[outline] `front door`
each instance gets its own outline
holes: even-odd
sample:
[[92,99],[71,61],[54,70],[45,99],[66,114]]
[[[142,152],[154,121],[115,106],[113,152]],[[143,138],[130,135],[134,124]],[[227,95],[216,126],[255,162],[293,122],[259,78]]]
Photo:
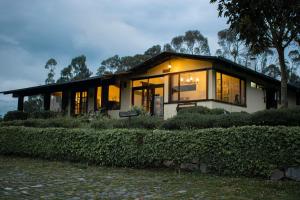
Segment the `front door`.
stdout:
[[164,89],[163,91],[163,86],[148,86],[146,87],[134,88],[133,91],[133,105],[136,106],[140,107],[144,107],[144,109],[152,115],[162,117],[163,115],[163,95]]
[[269,109],[273,108],[277,108],[276,92],[276,90],[274,89],[266,89],[266,108]]

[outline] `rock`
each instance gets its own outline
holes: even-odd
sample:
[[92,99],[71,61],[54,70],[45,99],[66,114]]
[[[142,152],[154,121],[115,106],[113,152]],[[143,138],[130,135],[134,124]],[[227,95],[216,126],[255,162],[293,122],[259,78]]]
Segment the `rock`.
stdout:
[[207,173],[208,169],[207,171],[207,165],[203,163],[200,164],[200,169],[201,173]]
[[276,171],[275,169],[270,177],[270,180],[280,180],[284,178],[285,176],[284,177],[284,172],[278,169],[276,169]]
[[287,168],[287,170],[285,172],[286,177],[293,180],[298,181],[300,181],[300,167],[296,168],[294,167],[290,167],[292,168]]
[[180,166],[181,169],[192,171],[200,169],[199,168],[197,164],[189,163],[182,163]]
[[30,187],[35,188],[40,188],[44,186],[42,184],[38,184]]
[[174,162],[172,161],[166,160],[168,161],[164,161],[163,164],[164,166],[169,167],[174,167]]

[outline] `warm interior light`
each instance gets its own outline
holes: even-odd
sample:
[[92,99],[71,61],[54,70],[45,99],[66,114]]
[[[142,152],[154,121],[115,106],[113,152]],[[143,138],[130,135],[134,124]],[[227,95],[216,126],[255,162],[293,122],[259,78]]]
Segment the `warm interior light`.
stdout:
[[180,78],[180,81],[183,82],[185,80],[182,78]]
[[171,64],[169,64],[168,67],[170,70],[172,68]]

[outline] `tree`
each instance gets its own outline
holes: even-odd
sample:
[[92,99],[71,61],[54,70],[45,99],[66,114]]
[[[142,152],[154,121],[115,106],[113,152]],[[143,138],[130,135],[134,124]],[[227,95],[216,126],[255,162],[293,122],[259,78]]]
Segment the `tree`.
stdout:
[[248,60],[249,56],[249,49],[245,46],[245,42],[239,39],[239,35],[235,30],[231,29],[225,29],[218,32],[218,43],[220,46],[222,48],[217,50],[216,55],[218,52],[218,55],[231,60],[237,63],[247,65]]
[[208,40],[197,30],[190,30],[186,32],[184,33],[186,34],[174,37],[171,41],[170,45],[165,45],[165,48],[169,51],[173,51],[183,53],[193,54],[202,55],[210,55],[210,49],[208,44]]
[[262,69],[262,73],[273,78],[277,79],[279,78],[281,73],[279,67],[274,64],[271,64]]
[[45,79],[45,84],[51,84],[55,83],[54,77],[55,75],[55,67],[57,64],[56,60],[53,58],[51,58],[46,62],[45,69],[49,70],[47,77],[46,81]]
[[83,55],[82,55],[72,59],[71,64],[67,67],[63,68],[61,71],[61,77],[56,81],[59,83],[61,83],[74,80],[79,80],[89,78],[92,74],[92,73],[88,68],[86,64],[86,57]]
[[272,48],[276,49],[278,56],[280,65],[281,77],[281,98],[283,103],[283,107],[288,107],[287,90],[288,75],[285,63],[285,50],[293,40],[299,39],[300,21],[300,13],[299,0],[259,0],[261,1],[253,0],[212,0],[209,2],[213,3],[217,2],[218,6],[219,16],[223,16],[227,18],[231,29],[235,29],[239,34],[241,39],[245,41],[250,47],[253,52],[258,53],[262,52],[267,49]]

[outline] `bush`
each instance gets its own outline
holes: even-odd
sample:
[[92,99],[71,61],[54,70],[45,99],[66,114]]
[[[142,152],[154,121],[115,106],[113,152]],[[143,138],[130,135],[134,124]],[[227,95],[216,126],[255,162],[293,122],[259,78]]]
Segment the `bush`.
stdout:
[[44,158],[86,162],[109,166],[132,167],[149,167],[162,166],[163,161],[170,160],[175,162],[178,166],[182,163],[190,162],[195,159],[207,164],[210,171],[219,174],[225,174],[268,177],[273,169],[291,166],[299,166],[300,162],[300,127],[266,127],[246,126],[244,127],[236,127],[224,129],[220,128],[188,131],[169,131],[157,130],[153,131],[142,129],[110,129],[98,131],[92,129],[34,128],[4,127],[0,127],[0,154],[28,156]]
[[159,128],[163,121],[162,119],[157,117],[151,116],[139,116],[137,117],[133,117],[130,119],[113,119],[103,118],[99,120],[96,120],[91,123],[91,128],[99,129],[118,128],[138,128],[151,129],[155,129]]
[[37,112],[33,112],[29,114],[30,119],[31,118],[38,119],[46,119],[58,117],[61,114],[56,112],[50,111],[35,111]]
[[3,127],[4,126],[16,126],[35,127],[41,128],[54,127],[73,128],[85,127],[85,123],[80,120],[80,119],[68,117],[59,117],[57,118],[53,118],[45,120],[46,119],[36,119],[18,120],[2,122],[0,125]]
[[29,115],[28,114],[28,113],[20,111],[11,111],[7,112],[4,116],[3,120],[6,121],[19,120],[23,120],[27,119]]
[[165,129],[173,130],[178,129],[200,129],[204,128],[223,127],[240,126],[247,125],[249,122],[249,114],[245,113],[235,113],[219,115],[211,114],[207,115],[203,114],[193,113],[187,114],[189,113],[183,113],[185,114],[178,115],[165,121],[160,128]]
[[217,115],[222,114],[228,114],[229,112],[224,109],[218,108],[210,109],[206,107],[202,106],[197,106],[195,107],[190,107],[182,108],[178,111],[178,115],[185,114],[195,114],[193,113],[202,114],[206,114],[204,115],[211,114]]
[[300,124],[300,109],[298,106],[298,108],[278,109],[274,109],[259,111],[255,113],[251,114],[251,123],[257,125],[265,125],[276,126],[280,125],[291,126],[299,126]]

